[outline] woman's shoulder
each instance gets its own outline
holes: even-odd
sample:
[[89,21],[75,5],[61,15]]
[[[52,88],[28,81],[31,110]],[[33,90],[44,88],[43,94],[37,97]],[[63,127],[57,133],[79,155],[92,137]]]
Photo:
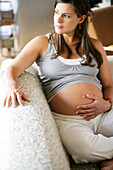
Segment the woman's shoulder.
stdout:
[[40,35],[35,37],[30,41],[33,41],[36,45],[40,46],[43,46],[43,48],[46,44],[47,46],[51,38],[51,33],[48,33],[44,35]]
[[48,37],[44,35],[40,35],[35,37],[30,41],[28,42],[28,46],[30,44],[32,48],[33,45],[34,48],[38,48],[36,47],[40,48],[46,46],[48,43]]
[[32,45],[34,45],[34,49],[35,48],[39,51],[40,55],[40,57],[43,56],[46,51],[48,47],[49,41],[48,36],[44,35],[38,35],[40,36],[36,36],[36,37],[32,39]]
[[93,45],[98,51],[103,52],[104,50],[103,45],[100,40],[93,38],[91,38],[91,41]]
[[94,46],[94,47],[98,49],[98,48],[102,47],[102,44],[100,40],[94,38],[90,38],[92,43]]
[[37,37],[33,38],[34,41],[41,44],[42,42],[43,45],[47,43],[48,43],[48,36],[44,35],[38,35],[40,36],[35,36]]
[[93,38],[91,38],[91,41],[93,45],[93,46],[103,55],[101,56],[105,58],[106,54],[102,44],[100,40]]

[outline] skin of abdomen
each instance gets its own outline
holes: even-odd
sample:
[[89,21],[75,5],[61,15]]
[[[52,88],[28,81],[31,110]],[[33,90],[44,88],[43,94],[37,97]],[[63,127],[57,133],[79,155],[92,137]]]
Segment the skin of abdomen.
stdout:
[[97,86],[93,84],[89,83],[79,83],[81,84],[76,84],[66,87],[55,95],[51,100],[49,103],[51,110],[57,113],[61,114],[70,115],[74,115],[77,109],[77,106],[85,104],[92,103],[93,101],[93,100],[86,97],[87,94],[92,95],[93,95],[103,98],[103,95],[101,89]]

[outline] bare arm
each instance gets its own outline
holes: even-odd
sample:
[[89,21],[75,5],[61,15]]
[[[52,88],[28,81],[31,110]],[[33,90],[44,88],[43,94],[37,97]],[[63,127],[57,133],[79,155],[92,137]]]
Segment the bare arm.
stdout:
[[113,82],[110,69],[109,66],[107,58],[106,53],[103,48],[102,44],[100,43],[101,44],[97,47],[100,49],[97,49],[101,52],[103,59],[103,63],[100,68],[99,73],[99,77],[101,81],[103,89],[103,91],[104,99],[108,98],[112,98],[113,101]]
[[103,90],[103,99],[97,96],[91,95],[87,95],[86,97],[93,99],[93,103],[85,105],[78,106],[78,111],[77,115],[84,116],[84,119],[90,119],[104,112],[109,110],[111,108],[111,104],[108,99],[107,101],[106,99],[111,98],[109,99],[113,100],[113,83],[111,74],[109,66],[107,59],[107,57],[102,45],[98,40],[93,39],[92,42],[93,40],[94,45],[97,49],[102,55],[103,60],[103,64],[101,66],[99,70],[99,78],[102,84]]
[[10,105],[10,101],[12,101],[12,104],[15,108],[16,106],[16,98],[21,106],[22,104],[23,106],[22,97],[24,100],[31,101],[19,90],[18,89],[17,80],[20,75],[38,58],[44,55],[48,46],[48,38],[44,36],[38,36],[29,42],[19,54],[14,60],[12,64],[6,69],[2,77],[6,88],[6,96],[3,102],[3,106],[5,106],[9,107]]

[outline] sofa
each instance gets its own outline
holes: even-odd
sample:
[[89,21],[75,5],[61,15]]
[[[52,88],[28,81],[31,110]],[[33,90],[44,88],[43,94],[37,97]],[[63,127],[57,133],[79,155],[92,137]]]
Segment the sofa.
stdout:
[[[24,72],[18,79],[18,83],[19,87],[31,100],[31,102],[27,102],[23,101],[25,106],[19,106],[19,105],[15,108],[12,107],[8,108],[2,108],[2,100],[4,96],[4,89],[3,82],[0,76],[0,170],[67,170],[71,169],[73,170],[79,168],[90,170],[91,166],[92,167],[98,170],[98,163],[92,164],[94,163],[86,164],[75,164],[70,155],[68,155],[65,149],[62,144],[52,113],[45,97],[43,91],[41,84],[37,76],[37,65],[34,63],[31,67]],[[13,60],[14,59],[7,59],[2,63],[1,70],[1,74]]]
[[[19,77],[18,82],[19,87],[31,100],[31,102],[27,102],[23,101],[25,106],[19,106],[19,105],[15,108],[12,107],[8,108],[2,108],[2,100],[4,97],[4,88],[3,83],[1,78],[0,81],[0,170],[61,170],[68,170],[70,169],[68,156],[63,146],[59,136],[57,128],[50,109],[47,102],[43,92],[41,84],[38,78],[34,74],[31,70],[35,70],[34,64],[30,69],[26,71]],[[1,74],[7,66],[11,63],[13,59],[9,59],[4,61],[1,67]]]
[[[66,151],[62,144],[53,116],[46,99],[40,82],[37,76],[37,66],[35,62],[31,67],[26,70],[18,79],[18,84],[20,88],[31,100],[31,102],[27,102],[23,101],[25,106],[19,106],[19,105],[15,108],[12,107],[8,108],[2,108],[2,100],[4,96],[4,89],[3,82],[0,76],[0,170],[65,170],[70,170],[68,169],[75,170],[99,170],[99,163],[91,163],[77,164],[73,161],[71,157]],[[7,67],[14,59],[7,59],[2,63],[1,70],[1,75]],[[113,61],[108,62],[113,66]]]
[[[1,76],[0,77],[0,170],[70,170],[68,169],[75,170],[99,170],[99,163],[89,163],[77,164],[73,161],[71,157],[66,151],[62,144],[53,116],[45,97],[43,91],[41,84],[37,76],[37,67],[36,63],[32,63],[34,64],[24,72],[18,79],[18,83],[19,87],[31,100],[31,102],[24,101],[24,106],[17,105],[16,109],[11,106],[10,108],[2,108],[2,100],[4,96],[4,88]],[[7,67],[14,59],[7,59],[2,63],[0,72],[2,76],[2,74]],[[113,58],[111,54],[108,59],[111,71],[113,78]]]

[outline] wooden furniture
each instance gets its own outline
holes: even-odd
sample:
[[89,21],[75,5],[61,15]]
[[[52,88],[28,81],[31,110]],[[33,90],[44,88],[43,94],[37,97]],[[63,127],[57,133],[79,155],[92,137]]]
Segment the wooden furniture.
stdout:
[[[99,9],[93,11],[94,13],[94,15],[93,22],[90,23],[88,28],[89,34],[91,37],[99,39],[105,47],[108,46],[113,45],[113,5],[111,5],[111,6]],[[107,51],[108,56],[109,54],[113,55],[113,52],[111,51]]]

